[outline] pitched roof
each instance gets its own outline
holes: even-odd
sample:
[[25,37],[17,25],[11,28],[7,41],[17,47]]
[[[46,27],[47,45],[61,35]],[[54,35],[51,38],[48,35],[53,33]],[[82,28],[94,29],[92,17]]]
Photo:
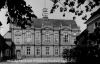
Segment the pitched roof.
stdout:
[[[71,28],[76,28],[74,29],[79,28],[74,20],[70,20],[58,19],[49,19],[45,21],[43,20],[45,19],[39,18],[37,19],[33,18],[32,20],[34,23],[35,24],[31,26],[34,26],[36,28],[41,28],[43,24],[44,25],[49,25],[47,26],[51,25],[50,26],[52,25],[54,27],[60,27],[61,25],[64,26],[71,26]],[[11,31],[8,31],[4,36],[5,39],[11,39]]]
[[41,18],[37,19],[32,19],[32,20],[34,23],[34,27],[37,28],[41,28],[43,24],[44,25],[52,25],[54,27],[60,27],[61,25],[64,26],[70,26],[71,24],[71,28],[78,28],[78,27],[75,21],[74,20],[70,20],[58,19],[49,19],[45,21],[43,20],[45,19],[39,19]]
[[98,10],[92,13],[90,18],[85,22],[85,24],[91,21],[88,21],[93,18],[98,16],[99,14],[100,16],[100,7]]
[[4,36],[5,39],[11,39],[11,31],[8,31]]

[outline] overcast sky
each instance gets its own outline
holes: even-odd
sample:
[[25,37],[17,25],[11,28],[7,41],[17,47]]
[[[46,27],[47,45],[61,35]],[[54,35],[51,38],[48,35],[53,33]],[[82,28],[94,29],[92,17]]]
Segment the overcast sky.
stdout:
[[[31,5],[35,15],[39,18],[42,18],[42,10],[45,6],[45,0],[25,0],[27,4]],[[66,16],[64,17],[63,18],[62,13],[59,12],[59,8],[57,9],[56,10],[53,14],[51,14],[49,13],[49,16],[48,15],[49,19],[67,19],[65,20],[69,19],[72,20],[74,15],[73,13],[68,13],[70,12],[66,13]],[[0,20],[3,24],[4,25],[0,27],[3,27],[0,31],[3,36],[5,33],[7,33],[8,29],[9,31],[9,26],[7,23],[6,25],[7,19],[5,16],[5,14],[7,10],[3,10],[5,9],[1,10],[0,15]],[[76,20],[75,20],[78,26],[80,26],[81,31],[83,31],[86,27],[86,25],[84,23],[85,21],[81,19],[81,16],[76,17]],[[50,0],[46,0],[46,6],[48,9],[48,13],[49,11],[50,13],[50,9],[52,8],[53,4]],[[87,13],[89,19],[90,16],[90,13]],[[96,7],[95,10],[97,9]],[[84,8],[83,6],[82,8]]]

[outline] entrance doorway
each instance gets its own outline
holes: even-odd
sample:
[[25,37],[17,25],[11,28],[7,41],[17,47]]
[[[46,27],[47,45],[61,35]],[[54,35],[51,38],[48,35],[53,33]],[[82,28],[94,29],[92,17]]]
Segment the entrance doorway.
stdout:
[[21,52],[22,51],[18,50],[16,51],[17,59],[21,59]]

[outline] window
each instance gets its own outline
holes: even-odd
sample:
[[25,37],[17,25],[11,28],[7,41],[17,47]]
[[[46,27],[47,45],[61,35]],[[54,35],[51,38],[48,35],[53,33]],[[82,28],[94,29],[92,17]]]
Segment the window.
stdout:
[[64,52],[66,48],[64,46],[63,48],[63,52]]
[[59,41],[59,37],[58,33],[55,33],[54,35],[55,43],[58,43]]
[[58,55],[59,51],[58,52],[58,47],[55,47],[55,55]]
[[64,43],[68,42],[69,37],[68,34],[69,33],[64,33],[63,38],[63,42],[66,42]]
[[19,44],[21,40],[20,41],[21,37],[21,32],[20,31],[16,31],[15,33],[15,37],[14,37],[16,44]]
[[30,38],[32,38],[31,35],[32,37],[31,32],[27,31],[25,34],[25,38],[26,42],[31,42],[32,39]]
[[5,52],[5,56],[9,56],[9,49],[6,49]]
[[31,38],[31,32],[27,31],[29,32],[26,32],[25,36],[27,37],[25,38]]
[[27,47],[27,55],[30,55],[30,47]]
[[17,44],[21,43],[20,42],[20,38],[17,38],[16,41]]
[[40,32],[36,32],[35,35],[36,42],[40,42]]
[[45,35],[45,42],[50,42],[51,39],[50,32],[46,32]]
[[46,55],[49,55],[49,47],[46,47]]
[[73,37],[73,40],[76,41],[76,37]]
[[39,55],[40,55],[40,48],[38,47],[36,47],[36,54]]

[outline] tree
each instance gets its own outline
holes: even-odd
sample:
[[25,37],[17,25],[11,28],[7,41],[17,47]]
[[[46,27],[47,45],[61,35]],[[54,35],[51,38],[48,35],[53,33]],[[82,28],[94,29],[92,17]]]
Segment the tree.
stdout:
[[29,5],[26,5],[26,2],[23,0],[0,0],[0,9],[5,8],[9,9],[8,10],[6,14],[4,15],[7,16],[7,23],[14,23],[18,25],[19,26],[21,26],[21,28],[26,28],[25,24],[26,25],[32,26],[31,25],[31,23],[34,23],[32,21],[28,21],[26,20],[31,20],[32,17],[36,18],[38,17],[34,14],[32,9],[30,8],[33,8]]
[[2,26],[1,20],[0,22],[0,26]]
[[64,56],[65,60],[67,55],[68,58],[68,53],[70,53],[69,57],[72,59],[74,59],[74,62],[75,60],[77,64],[87,64],[85,63],[90,64],[88,63],[96,64],[100,64],[100,60],[99,62],[100,58],[100,27],[97,27],[94,31],[94,32],[89,34],[88,32],[87,34],[87,31],[82,32],[77,38],[75,42],[76,43],[76,47],[72,49],[72,52],[67,51],[66,53],[64,50],[64,54],[66,54],[66,56]]
[[[87,20],[87,14],[83,14],[86,12],[86,13],[91,12],[92,12],[91,15],[93,14],[92,10],[97,6],[99,6],[100,4],[100,0],[50,0],[53,2],[53,6],[50,12],[50,13],[54,13],[57,8],[59,8],[60,12],[62,12],[64,17],[65,17],[65,13],[68,12],[74,13],[75,15],[73,18],[74,20],[75,16],[79,16],[83,15],[82,18],[83,20]],[[82,8],[83,5],[85,8]],[[63,6],[60,6],[61,5]]]

